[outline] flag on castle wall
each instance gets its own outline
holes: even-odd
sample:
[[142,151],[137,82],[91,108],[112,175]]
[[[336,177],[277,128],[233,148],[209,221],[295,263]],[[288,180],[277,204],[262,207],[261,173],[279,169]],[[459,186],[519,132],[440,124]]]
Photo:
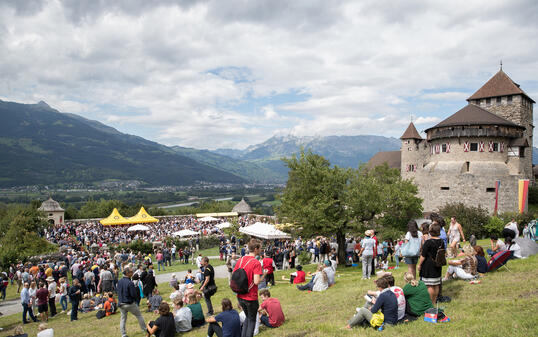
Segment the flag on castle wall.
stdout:
[[523,213],[527,212],[528,208],[528,194],[529,180],[527,179],[520,179],[519,182],[519,213]]
[[497,180],[495,183],[495,200],[494,211],[494,215],[496,215],[498,210],[498,198],[500,186],[501,183],[500,180]]

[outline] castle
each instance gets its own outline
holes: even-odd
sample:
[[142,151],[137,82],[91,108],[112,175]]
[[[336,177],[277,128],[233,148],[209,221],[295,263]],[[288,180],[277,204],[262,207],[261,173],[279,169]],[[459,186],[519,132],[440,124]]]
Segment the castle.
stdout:
[[496,199],[496,182],[500,181],[498,192],[498,212],[518,212],[518,179],[528,179],[533,182],[532,152],[533,140],[533,101],[502,69],[498,72],[467,100],[468,105],[434,126],[425,130],[426,139],[422,139],[412,122],[400,138],[403,143],[400,152],[401,164],[400,168],[402,178],[412,179],[418,187],[418,194],[423,200],[424,211],[436,211],[448,203],[462,202],[470,206],[481,206],[493,213]]

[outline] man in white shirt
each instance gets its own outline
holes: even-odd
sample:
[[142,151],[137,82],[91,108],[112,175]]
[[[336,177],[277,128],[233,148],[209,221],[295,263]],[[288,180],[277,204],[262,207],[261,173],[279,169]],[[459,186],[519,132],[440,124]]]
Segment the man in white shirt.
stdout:
[[512,230],[515,234],[515,235],[514,239],[519,237],[519,232],[518,228],[517,223],[513,218],[512,221],[505,225],[505,228]]
[[55,301],[56,297],[56,293],[57,285],[53,277],[51,276],[50,276],[46,278],[47,283],[48,281],[49,301],[48,301],[50,313],[50,317],[54,317],[57,313]]

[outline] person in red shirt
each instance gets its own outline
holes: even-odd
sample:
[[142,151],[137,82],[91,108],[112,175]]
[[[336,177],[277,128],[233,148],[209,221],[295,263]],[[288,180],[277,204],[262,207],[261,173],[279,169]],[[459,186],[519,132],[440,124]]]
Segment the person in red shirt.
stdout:
[[281,305],[278,299],[270,297],[270,293],[268,289],[262,289],[259,294],[259,295],[262,300],[262,304],[258,310],[261,314],[260,319],[263,324],[270,328],[276,328],[282,325],[285,321],[285,317],[283,313]]
[[274,270],[276,266],[273,259],[270,257],[268,252],[265,252],[264,257],[262,261],[262,266],[264,274],[266,274],[265,278],[267,282],[267,284],[271,283],[272,286],[275,286],[274,274]]
[[302,272],[302,267],[301,265],[297,265],[296,268],[297,271],[290,274],[290,283],[296,284],[300,284],[305,282],[306,278],[306,274],[303,270]]
[[245,321],[242,333],[242,337],[253,337],[255,328],[257,312],[259,307],[258,296],[258,285],[262,279],[263,275],[261,263],[255,258],[261,252],[261,241],[252,238],[248,244],[249,254],[239,259],[235,266],[234,271],[240,268],[244,269],[249,283],[249,292],[245,294],[237,294],[238,301],[246,315],[246,321]]
[[46,322],[48,319],[48,308],[49,292],[44,282],[40,282],[39,284],[40,286],[39,290],[37,290],[36,294],[38,311],[41,317],[41,322]]

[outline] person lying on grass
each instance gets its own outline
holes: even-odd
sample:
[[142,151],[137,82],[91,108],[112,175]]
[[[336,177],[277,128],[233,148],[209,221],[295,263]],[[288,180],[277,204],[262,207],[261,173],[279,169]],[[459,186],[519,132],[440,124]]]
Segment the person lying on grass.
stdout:
[[[215,334],[219,337],[225,336],[230,337],[241,337],[241,324],[240,320],[239,315],[236,310],[234,310],[231,302],[229,298],[224,298],[221,302],[222,308],[222,312],[215,316],[211,316],[206,319],[206,321],[209,325],[207,335],[211,337]],[[217,323],[222,322],[222,327]]]
[[147,337],[154,335],[157,337],[174,337],[176,332],[174,317],[170,312],[170,308],[167,302],[162,302],[158,308],[158,312],[160,316],[154,321],[150,321],[147,325]]
[[357,309],[357,313],[348,322],[346,328],[349,329],[361,324],[367,324],[371,321],[373,314],[380,310],[384,316],[384,323],[393,325],[397,323],[398,319],[398,303],[396,297],[389,287],[389,281],[383,277],[375,281],[380,293],[371,309],[367,309],[363,307]]
[[406,284],[403,289],[406,301],[406,314],[410,316],[417,317],[423,315],[426,310],[433,307],[430,296],[427,289],[426,285],[421,281],[417,281],[410,272],[405,272],[403,277]]
[[260,298],[262,299],[262,303],[258,309],[258,311],[261,315],[260,317],[261,323],[270,328],[276,328],[282,325],[285,321],[285,317],[280,303],[278,299],[272,298],[268,289],[262,289],[259,293]]
[[449,266],[448,266],[446,274],[443,281],[447,281],[453,278],[455,279],[457,278],[465,280],[469,280],[475,278],[477,274],[477,260],[475,256],[475,250],[468,244],[463,247],[465,257],[458,260],[449,260],[448,262]]

